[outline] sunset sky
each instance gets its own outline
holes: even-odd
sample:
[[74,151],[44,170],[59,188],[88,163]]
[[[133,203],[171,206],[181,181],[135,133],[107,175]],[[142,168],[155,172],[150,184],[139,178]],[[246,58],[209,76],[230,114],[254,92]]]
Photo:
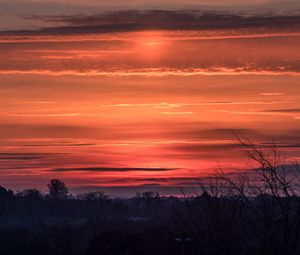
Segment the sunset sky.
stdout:
[[55,1],[0,0],[0,185],[16,190],[35,187],[45,191],[46,183],[52,178],[62,178],[75,193],[91,190],[103,190],[113,195],[133,194],[140,190],[156,190],[164,194],[180,194],[180,187],[195,185],[197,178],[212,174],[217,165],[232,173],[249,169],[234,133],[266,144],[274,138],[289,160],[300,160],[300,5],[299,1],[254,0],[248,5],[242,0],[178,0],[172,1],[142,0],[124,1],[120,0],[100,1],[59,0]]

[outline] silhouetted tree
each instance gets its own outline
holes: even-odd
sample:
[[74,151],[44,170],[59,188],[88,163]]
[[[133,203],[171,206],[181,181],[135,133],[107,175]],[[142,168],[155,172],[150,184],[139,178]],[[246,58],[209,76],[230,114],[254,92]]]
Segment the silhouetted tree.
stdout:
[[2,186],[0,186],[0,199],[10,197],[14,194],[13,193],[12,191],[7,189]]
[[109,196],[105,194],[105,193],[101,191],[96,191],[98,192],[90,192],[79,195],[79,198],[84,200],[91,201],[104,201],[108,199],[109,197]]
[[39,190],[35,189],[26,189],[21,192],[17,193],[17,198],[18,198],[23,201],[28,213],[30,214],[34,213],[38,213],[39,207],[41,202],[43,198],[43,196]]
[[66,199],[68,196],[68,188],[64,182],[58,179],[52,179],[49,184],[47,184],[48,189],[49,193],[48,193],[47,197],[51,199],[60,199],[58,200]]
[[137,192],[136,195],[137,198],[141,198],[147,200],[151,200],[160,198],[160,196],[158,192],[151,191],[147,191],[145,192]]
[[4,213],[8,210],[14,197],[13,193],[12,191],[5,188],[1,186],[0,187],[0,215]]
[[27,189],[23,190],[24,191],[18,193],[17,196],[23,198],[34,201],[38,200],[43,198],[43,196],[39,190],[35,189]]

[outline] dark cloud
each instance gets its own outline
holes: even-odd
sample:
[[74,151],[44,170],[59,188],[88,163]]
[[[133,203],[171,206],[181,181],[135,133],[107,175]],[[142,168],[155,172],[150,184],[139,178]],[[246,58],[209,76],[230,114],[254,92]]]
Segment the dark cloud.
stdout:
[[[238,142],[238,137],[245,139],[265,141],[271,141],[275,139],[278,143],[278,144],[283,143],[294,143],[298,141],[300,142],[300,130],[292,130],[289,132],[275,132],[269,133],[254,129],[234,128],[198,129],[192,126],[193,127],[187,127],[185,131],[181,131],[171,132],[171,134],[177,137],[195,139],[201,139],[224,140],[230,140]],[[284,112],[282,111],[291,112],[295,112],[299,109],[285,109],[281,110],[279,109],[273,111]],[[218,146],[222,147],[221,140]],[[224,147],[228,146],[226,143]]]
[[21,146],[28,147],[85,147],[98,145],[94,143],[76,143],[72,144],[56,143],[52,143],[50,144],[24,144]]
[[0,161],[2,160],[6,160],[4,161],[9,160],[31,160],[40,159],[40,157],[28,157],[16,156],[18,157],[14,156],[10,156],[12,157],[0,157]]
[[[208,159],[215,158],[219,153],[223,153],[223,155],[227,155],[227,157],[231,156],[235,156],[239,155],[235,153],[234,150],[238,150],[242,151],[243,147],[240,143],[224,144],[204,144],[198,143],[200,144],[185,145],[181,145],[169,146],[172,150],[181,152],[186,153],[185,157],[190,158]],[[299,142],[296,142],[292,143],[276,143],[276,148],[280,149],[299,148],[300,148],[300,144]],[[260,143],[259,147],[264,148],[268,149],[272,147],[272,143]],[[176,158],[176,154],[172,156]],[[181,157],[178,154],[177,157]]]
[[193,153],[194,152],[211,151],[216,152],[216,150],[230,150],[238,148],[241,148],[241,146],[239,143],[231,144],[203,144],[200,142],[199,144],[183,145],[182,145],[173,146],[173,149],[185,151]]
[[134,8],[143,10],[144,9],[151,9],[155,8],[168,9],[205,9],[212,10],[210,9],[219,10],[244,10],[260,12],[279,10],[281,11],[295,11],[300,8],[299,1],[295,0],[254,0],[250,1],[230,0],[170,0],[158,1],[160,0],[132,0],[128,1],[120,0],[88,0],[84,1],[76,0],[50,0],[46,1],[40,0],[1,0],[1,11],[4,13],[14,14],[27,13],[57,14],[58,13],[94,13],[100,10],[117,10],[132,9]]
[[181,136],[187,138],[191,138],[196,139],[194,138],[205,139],[236,139],[236,135],[245,137],[250,138],[254,137],[255,138],[260,138],[266,135],[256,130],[251,129],[233,128],[226,128],[204,129],[197,129],[193,127],[188,128],[184,131],[173,132],[177,136]]
[[298,113],[300,112],[300,108],[296,108],[292,109],[277,109],[267,110],[263,112],[267,112],[282,113]]
[[27,0],[23,1],[17,0],[12,1],[8,0],[1,0],[1,13],[5,14],[18,15],[22,14],[25,15],[29,15],[33,13],[38,13],[42,15],[55,15],[63,13],[72,14],[70,13],[87,12],[91,12],[94,8],[90,6],[82,4],[81,5],[69,3],[62,1],[61,2],[57,1],[53,2],[49,1],[41,1]]
[[252,16],[241,15],[223,12],[193,11],[171,11],[155,10],[153,11],[124,11],[112,12],[96,15],[67,15],[45,16],[28,16],[27,18],[52,24],[57,22],[59,25],[55,27],[43,28],[33,31],[21,31],[3,32],[2,35],[13,34],[34,34],[38,35],[73,34],[103,33],[112,32],[121,32],[158,29],[179,30],[183,29],[188,30],[241,29],[251,29],[256,30],[265,28],[272,32],[283,29],[292,30],[300,27],[300,16],[268,15]]
[[75,171],[76,172],[80,171],[93,172],[121,172],[140,171],[152,171],[157,172],[164,171],[177,170],[174,168],[140,168],[132,167],[134,168],[122,167],[86,167],[78,168],[74,167],[76,168],[56,168],[51,170],[51,171],[58,172],[71,172]]
[[0,160],[32,160],[39,159],[47,157],[54,155],[55,154],[49,153],[0,153]]
[[39,124],[11,123],[13,124],[2,124],[0,127],[0,138],[27,138],[28,138],[30,134],[30,138],[37,138],[41,137],[56,138],[70,136],[74,137],[74,138],[82,136],[82,133],[99,133],[104,130],[102,128],[98,128],[81,126],[71,125]]
[[[280,144],[276,144],[276,148],[280,149],[283,148],[281,149],[296,148],[300,148],[300,143],[296,142],[294,143],[290,143],[288,144],[284,143]],[[272,144],[271,143],[262,144],[264,145],[262,146],[267,148],[272,146]]]

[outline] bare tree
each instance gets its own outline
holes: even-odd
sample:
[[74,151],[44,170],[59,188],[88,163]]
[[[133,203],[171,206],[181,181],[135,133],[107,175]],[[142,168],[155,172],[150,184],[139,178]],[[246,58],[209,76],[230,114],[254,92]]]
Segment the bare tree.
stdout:
[[[298,196],[300,187],[299,168],[297,162],[290,162],[285,159],[282,152],[277,147],[275,142],[268,144],[252,142],[248,139],[238,139],[242,150],[249,161],[250,167],[247,171],[236,173],[226,173],[221,167],[217,168],[216,172],[213,176],[199,180],[200,191],[193,197],[185,196],[185,206],[179,210],[174,210],[174,218],[177,226],[182,233],[195,239],[202,248],[202,253],[215,254],[257,254],[262,255],[271,253],[275,254],[292,255],[299,254],[300,230],[300,200]],[[219,244],[216,246],[212,243]]]
[[277,147],[274,141],[269,144],[256,143],[248,139],[238,138],[245,156],[251,161],[250,170],[241,174],[231,175],[225,173],[219,168],[214,178],[223,184],[222,188],[226,187],[226,193],[229,195],[238,195],[243,201],[251,212],[248,218],[249,222],[252,222],[251,227],[255,232],[255,236],[259,239],[255,241],[261,245],[257,253],[264,254],[270,251],[270,247],[276,247],[277,252],[284,255],[291,255],[296,254],[299,250],[300,216],[300,201],[297,196],[299,192],[299,167],[297,162],[289,162],[284,158],[283,154]]

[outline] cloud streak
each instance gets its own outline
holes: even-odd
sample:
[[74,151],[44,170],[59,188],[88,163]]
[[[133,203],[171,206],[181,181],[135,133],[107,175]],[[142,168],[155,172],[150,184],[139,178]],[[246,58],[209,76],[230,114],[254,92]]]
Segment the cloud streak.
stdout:
[[276,69],[272,70],[268,69],[262,69],[258,70],[255,68],[252,69],[248,67],[229,68],[227,67],[220,67],[218,68],[209,68],[205,69],[200,68],[188,69],[173,69],[159,68],[143,69],[103,71],[101,70],[88,70],[84,71],[74,70],[65,70],[61,71],[37,69],[31,70],[0,70],[0,74],[7,75],[20,75],[63,76],[95,77],[99,76],[106,77],[162,77],[175,76],[180,77],[203,76],[237,76],[244,75],[242,76],[254,75],[261,76],[259,75],[268,76],[300,76],[300,71],[298,67],[296,70],[288,70]]
[[200,30],[243,29],[264,28],[270,30],[292,30],[300,26],[300,16],[268,15],[248,16],[229,13],[197,11],[152,11],[121,11],[88,16],[80,15],[41,16],[30,16],[26,18],[51,23],[66,24],[63,26],[43,28],[37,31],[21,31],[3,32],[2,35],[28,35],[32,34],[37,35],[70,35],[75,34],[123,32],[130,32],[134,31],[162,29],[169,30]]
[[139,168],[135,167],[131,168],[125,167],[85,167],[79,168],[73,167],[75,168],[57,168],[50,171],[57,172],[130,172],[134,171],[145,172],[161,172],[165,171],[178,170],[175,168]]

